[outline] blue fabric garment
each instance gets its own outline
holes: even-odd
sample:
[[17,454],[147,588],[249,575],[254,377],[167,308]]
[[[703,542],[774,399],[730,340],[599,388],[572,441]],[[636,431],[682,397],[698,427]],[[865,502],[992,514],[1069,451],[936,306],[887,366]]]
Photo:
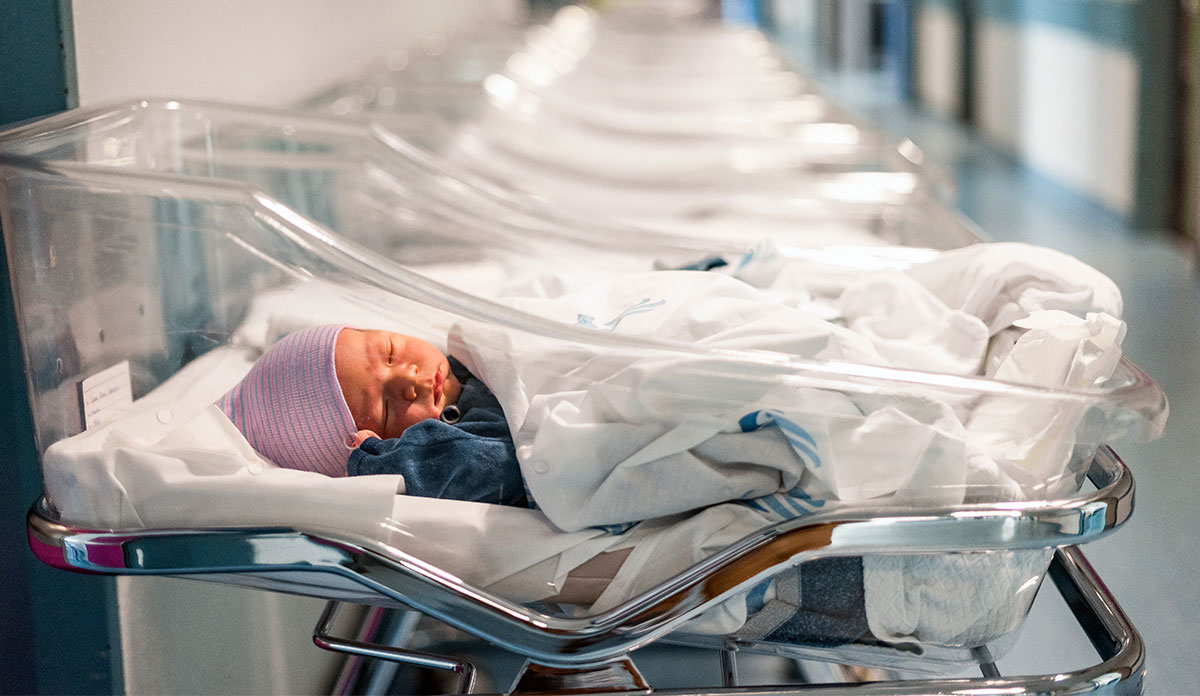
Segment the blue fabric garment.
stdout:
[[528,502],[512,439],[499,402],[483,382],[471,375],[459,361],[450,357],[451,370],[463,386],[458,402],[461,418],[453,425],[434,419],[422,421],[406,429],[400,437],[387,439],[369,438],[351,453],[347,466],[349,476],[380,474],[401,474],[404,478],[407,495],[492,503],[528,507]]
[[833,647],[861,640],[870,635],[866,614],[862,557],[832,557],[813,560],[799,566],[801,603],[792,617],[766,636],[767,641],[825,647]]

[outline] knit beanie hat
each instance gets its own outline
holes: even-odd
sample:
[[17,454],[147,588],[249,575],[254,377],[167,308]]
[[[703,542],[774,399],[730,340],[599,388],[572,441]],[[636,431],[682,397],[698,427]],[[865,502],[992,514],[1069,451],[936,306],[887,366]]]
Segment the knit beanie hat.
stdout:
[[327,325],[303,330],[284,337],[265,352],[242,380],[218,401],[218,405],[259,453],[282,467],[316,472],[338,477],[347,475],[346,465],[357,429],[336,376],[334,359],[336,340],[344,325]]

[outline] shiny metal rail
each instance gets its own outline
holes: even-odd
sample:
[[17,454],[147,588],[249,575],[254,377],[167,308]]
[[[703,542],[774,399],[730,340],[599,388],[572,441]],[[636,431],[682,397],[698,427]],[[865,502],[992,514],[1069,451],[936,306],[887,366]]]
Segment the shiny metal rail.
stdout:
[[833,684],[807,684],[783,687],[759,687],[751,689],[720,689],[701,692],[678,690],[656,690],[656,694],[712,693],[727,696],[851,691],[858,696],[890,696],[904,694],[951,696],[978,696],[984,694],[1039,694],[1061,696],[1081,694],[1103,694],[1125,696],[1142,693],[1145,674],[1145,647],[1140,635],[1077,547],[1071,546],[1058,549],[1050,567],[1051,578],[1101,659],[1097,664],[1071,671],[1031,676],[1001,676],[990,663],[983,665],[983,678],[919,679]]
[[[1100,658],[1097,664],[1071,671],[1029,676],[1002,676],[991,663],[982,664],[983,678],[930,678],[864,682],[853,679],[737,688],[736,662],[730,659],[735,651],[717,650],[712,653],[721,658],[724,686],[698,689],[651,689],[629,660],[618,660],[596,669],[561,671],[538,669],[522,675],[508,694],[550,693],[650,693],[675,696],[763,696],[777,694],[852,693],[861,696],[935,695],[942,696],[979,696],[985,694],[1040,694],[1063,696],[1082,694],[1134,695],[1142,693],[1146,667],[1143,640],[1080,551],[1074,546],[1057,549],[1049,574]],[[392,655],[376,655],[384,659],[422,666],[431,666],[400,647],[392,647]],[[826,679],[834,679],[845,672],[830,664]],[[458,693],[471,693],[469,680],[459,682],[467,685]],[[369,691],[365,693],[387,693],[391,691]]]
[[569,619],[545,614],[482,591],[410,555],[372,540],[297,529],[195,529],[96,531],[73,528],[51,521],[39,505],[28,514],[28,540],[37,557],[56,567],[85,572],[150,575],[179,575],[247,584],[301,594],[338,598],[354,586],[372,603],[410,607],[527,658],[537,670],[580,672],[610,667],[635,649],[666,635],[697,614],[793,565],[821,557],[878,553],[931,553],[968,550],[1048,548],[1078,544],[1097,539],[1123,523],[1132,512],[1134,485],[1130,471],[1110,449],[1100,449],[1089,474],[1099,490],[1062,501],[962,506],[881,514],[878,510],[843,508],[769,526],[718,553],[654,589],[599,615]]

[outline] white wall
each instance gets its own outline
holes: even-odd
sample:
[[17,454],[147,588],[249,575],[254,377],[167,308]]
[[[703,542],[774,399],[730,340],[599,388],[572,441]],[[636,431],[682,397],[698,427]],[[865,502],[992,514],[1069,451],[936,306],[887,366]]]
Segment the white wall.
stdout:
[[950,118],[958,117],[963,109],[962,79],[963,31],[957,17],[948,8],[938,5],[925,4],[920,7],[915,17],[913,50],[915,91],[920,101],[937,114]]
[[[283,107],[308,97],[334,82],[354,77],[395,49],[420,47],[430,37],[478,33],[516,18],[525,4],[522,0],[337,0],[94,0],[71,3],[70,28],[74,33],[77,105],[88,105],[141,97],[169,97],[219,100]],[[342,658],[314,647],[310,635],[322,607],[321,601],[239,588],[181,580],[123,577],[116,583],[125,694],[315,694],[329,688]]]
[[79,106],[137,97],[207,98],[281,107],[311,95],[315,88],[354,76],[392,49],[417,46],[427,35],[486,30],[487,25],[513,18],[525,4],[520,0],[336,0],[93,0],[72,3]]
[[[1134,212],[1137,134],[1138,66],[1132,55],[1097,42],[1077,32],[1040,23],[1015,25],[984,17],[974,26],[971,110],[981,135],[1018,156],[1028,167],[1124,216]],[[938,115],[956,118],[963,106],[961,66],[963,46],[962,29],[956,16],[942,5],[923,5],[916,15],[914,48],[916,91],[921,102]]]
[[1032,169],[1076,190],[1119,213],[1128,215],[1134,207],[1137,132],[1138,67],[1130,54],[1096,43],[1077,33],[1040,24],[1016,26],[986,19],[977,26],[975,38],[975,87],[973,108],[981,133],[1020,156]]

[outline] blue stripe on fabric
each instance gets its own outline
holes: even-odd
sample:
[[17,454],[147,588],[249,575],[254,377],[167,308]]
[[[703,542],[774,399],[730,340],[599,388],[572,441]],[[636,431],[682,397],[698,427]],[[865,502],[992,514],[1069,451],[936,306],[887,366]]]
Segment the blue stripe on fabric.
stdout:
[[763,412],[759,411],[754,411],[743,416],[739,419],[738,424],[742,432],[750,432],[759,429],[763,424],[758,421],[758,416]]
[[815,438],[806,430],[792,421],[781,417],[776,412],[759,410],[745,414],[737,420],[738,425],[742,432],[750,432],[768,425],[773,424],[781,430],[792,446],[801,457],[806,457],[813,468],[821,467],[821,459],[817,451],[818,447]]
[[786,496],[781,499],[788,507],[792,509],[793,513],[791,517],[802,517],[812,513],[813,512],[802,505],[797,499]]
[[770,514],[771,511],[758,500],[760,499],[749,499],[740,501],[759,512],[766,514]]
[[819,506],[808,506],[812,499],[807,497],[803,499],[795,498],[787,494],[774,494],[743,502],[747,505],[765,514],[772,514],[782,519],[787,520],[808,516],[814,513]]
[[786,507],[780,502],[776,496],[772,495],[758,499],[761,503],[769,508],[774,513],[785,519],[790,519],[796,516],[790,513]]
[[775,421],[784,431],[799,438],[810,447],[816,449],[817,443],[810,433],[797,424],[790,420],[776,416]]
[[775,418],[775,424],[782,430],[789,441],[801,454],[809,458],[814,468],[821,466],[821,460],[815,450],[816,443],[810,434],[804,429],[792,422],[781,418]]
[[814,451],[805,444],[789,437],[789,441],[801,456],[807,457],[813,468],[819,468],[821,465],[821,459]]
[[637,524],[632,522],[627,523],[622,523],[606,525],[599,525],[593,528],[601,531],[610,536],[617,536],[633,528]]
[[808,504],[816,508],[822,507],[826,504],[826,500],[813,498],[809,493],[800,486],[797,486],[787,492],[789,496],[803,501]]

